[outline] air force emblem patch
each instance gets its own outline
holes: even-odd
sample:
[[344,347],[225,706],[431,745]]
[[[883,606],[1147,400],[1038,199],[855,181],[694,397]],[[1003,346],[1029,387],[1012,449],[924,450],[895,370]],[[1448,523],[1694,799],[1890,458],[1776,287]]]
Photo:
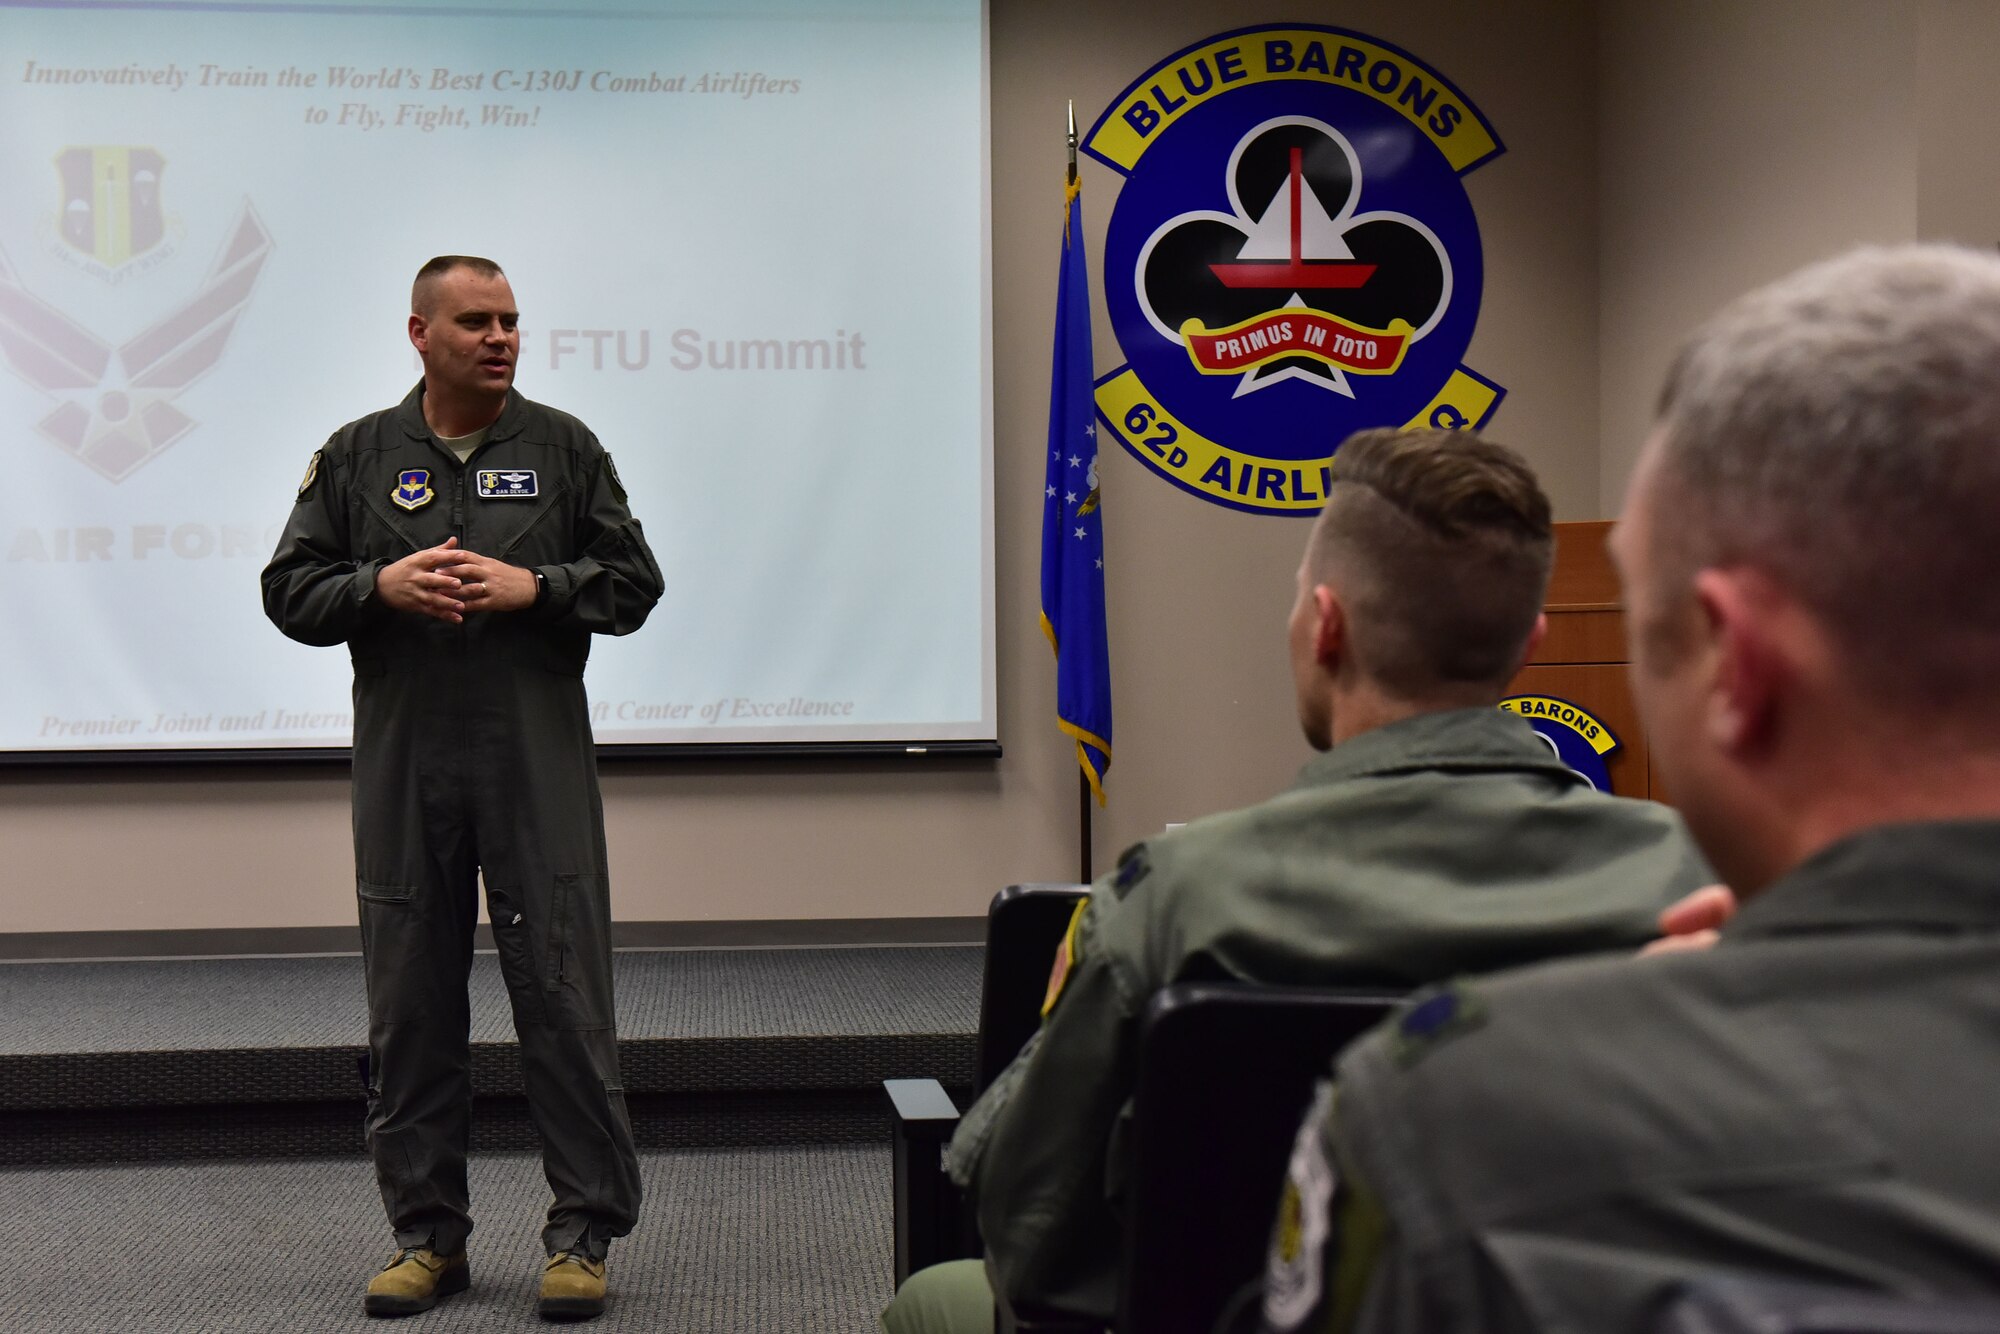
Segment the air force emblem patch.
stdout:
[[482,470],[477,473],[477,495],[484,499],[517,498],[532,498],[538,495],[537,475],[534,470]]
[[430,484],[430,473],[423,468],[400,472],[397,486],[390,492],[390,497],[395,504],[407,511],[413,511],[432,501],[436,494]]

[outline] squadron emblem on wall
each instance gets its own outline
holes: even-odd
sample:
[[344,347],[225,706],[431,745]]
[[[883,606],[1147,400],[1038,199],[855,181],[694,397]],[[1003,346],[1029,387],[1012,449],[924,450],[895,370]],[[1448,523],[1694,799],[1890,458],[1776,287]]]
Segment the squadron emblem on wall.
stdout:
[[1476,427],[1492,414],[1504,391],[1460,363],[1477,319],[1483,269],[1476,221],[1460,178],[1503,151],[1483,117],[1447,81],[1413,57],[1367,37],[1331,28],[1288,26],[1241,30],[1189,47],[1138,78],[1092,127],[1085,150],[1126,176],[1108,226],[1104,275],[1107,308],[1127,363],[1098,381],[1097,408],[1128,451],[1176,485],[1222,505],[1262,512],[1312,514],[1323,504],[1331,454],[1346,434],[1376,426]]

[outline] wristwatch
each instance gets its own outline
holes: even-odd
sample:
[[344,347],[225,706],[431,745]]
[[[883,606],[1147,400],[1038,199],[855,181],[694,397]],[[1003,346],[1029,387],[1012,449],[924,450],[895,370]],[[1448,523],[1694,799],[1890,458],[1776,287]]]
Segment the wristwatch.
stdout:
[[532,570],[536,586],[536,593],[532,607],[538,607],[546,601],[548,590],[546,575],[537,567]]

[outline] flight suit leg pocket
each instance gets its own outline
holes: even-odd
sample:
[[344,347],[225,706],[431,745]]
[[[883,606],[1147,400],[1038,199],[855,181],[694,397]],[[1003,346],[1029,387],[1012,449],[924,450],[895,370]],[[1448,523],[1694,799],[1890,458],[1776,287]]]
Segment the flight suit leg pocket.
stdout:
[[612,1019],[608,903],[601,875],[567,872],[555,874],[552,890],[548,950],[542,971],[550,1022],[568,1028],[597,1028],[610,1026]]
[[605,1202],[606,1221],[615,1237],[625,1235],[635,1225],[642,1200],[642,1187],[636,1149],[636,1142],[624,1086],[607,1082],[605,1086],[611,1120],[605,1152],[604,1175],[601,1199]]
[[487,888],[488,912],[497,954],[517,1025],[546,1023],[546,1008],[540,983],[541,971],[532,924],[524,913],[515,890],[489,884]]
[[419,1017],[425,1009],[425,987],[430,974],[423,921],[416,904],[417,889],[412,885],[385,884],[357,878],[357,894],[369,1012],[373,1022],[396,1022]]

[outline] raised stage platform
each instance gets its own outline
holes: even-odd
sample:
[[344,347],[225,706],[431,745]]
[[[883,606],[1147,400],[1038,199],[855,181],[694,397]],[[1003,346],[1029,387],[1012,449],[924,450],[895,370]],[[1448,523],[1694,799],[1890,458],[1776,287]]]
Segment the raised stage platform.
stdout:
[[[359,955],[0,964],[0,1165],[346,1154],[360,1152],[365,1006]],[[769,949],[620,950],[615,957],[621,1063],[636,1134],[643,1149],[858,1143],[888,1138],[880,1079],[931,1074],[962,1093],[971,1080],[982,952],[976,945]],[[525,1107],[508,1003],[495,958],[479,954],[471,975],[475,1150],[535,1148]]]

